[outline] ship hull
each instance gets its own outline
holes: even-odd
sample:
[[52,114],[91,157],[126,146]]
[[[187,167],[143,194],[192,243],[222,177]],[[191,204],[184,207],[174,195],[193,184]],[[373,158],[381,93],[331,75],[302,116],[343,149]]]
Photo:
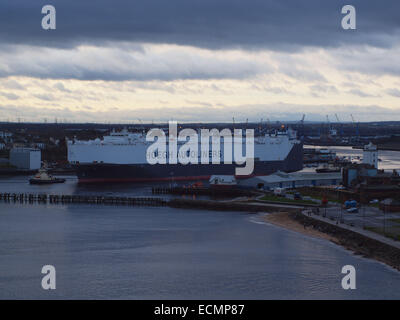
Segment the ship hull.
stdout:
[[[158,164],[154,165],[146,164],[120,164],[92,163],[90,164],[78,164],[75,166],[78,178],[80,183],[110,183],[133,182],[179,181],[209,180],[212,175],[235,175],[235,171],[238,165],[234,164],[190,164],[186,165],[178,164]],[[303,149],[301,143],[294,146],[285,159],[278,161],[255,161],[253,174],[246,176],[236,176],[236,178],[247,178],[253,176],[258,176],[271,174],[277,171],[292,172],[301,170],[303,167]]]
[[41,185],[45,185],[59,183],[63,183],[67,180],[58,178],[57,179],[47,180],[34,179],[30,179],[29,182],[31,184]]

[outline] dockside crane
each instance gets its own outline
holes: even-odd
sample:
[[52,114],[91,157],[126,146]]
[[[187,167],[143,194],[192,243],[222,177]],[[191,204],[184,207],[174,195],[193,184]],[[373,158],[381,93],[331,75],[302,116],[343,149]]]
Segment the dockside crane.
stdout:
[[343,126],[339,119],[338,115],[336,113],[335,115],[340,131],[340,135],[342,138],[344,134],[343,130]]

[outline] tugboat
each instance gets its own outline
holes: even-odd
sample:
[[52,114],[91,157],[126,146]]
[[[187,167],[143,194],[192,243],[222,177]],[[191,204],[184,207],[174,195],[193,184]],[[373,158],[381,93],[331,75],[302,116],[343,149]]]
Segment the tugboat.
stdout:
[[46,169],[43,168],[39,170],[39,171],[36,175],[29,180],[29,183],[32,184],[48,184],[59,183],[63,183],[67,180],[61,178],[57,178],[47,173]]

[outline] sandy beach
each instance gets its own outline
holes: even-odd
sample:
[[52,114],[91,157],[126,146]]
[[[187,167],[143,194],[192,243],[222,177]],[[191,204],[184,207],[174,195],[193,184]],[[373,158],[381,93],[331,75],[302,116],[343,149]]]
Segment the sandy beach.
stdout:
[[288,229],[294,231],[313,237],[325,239],[333,242],[338,244],[339,240],[331,235],[324,233],[315,229],[311,226],[305,226],[301,223],[291,218],[289,212],[276,212],[278,213],[273,213],[265,215],[264,218],[266,222]]

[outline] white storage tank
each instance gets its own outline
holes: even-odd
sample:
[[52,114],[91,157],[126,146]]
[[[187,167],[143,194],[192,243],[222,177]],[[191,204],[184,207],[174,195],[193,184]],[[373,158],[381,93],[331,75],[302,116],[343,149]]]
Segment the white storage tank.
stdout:
[[10,152],[10,164],[20,169],[27,170],[36,170],[41,168],[41,152],[39,149],[29,148],[13,148]]

